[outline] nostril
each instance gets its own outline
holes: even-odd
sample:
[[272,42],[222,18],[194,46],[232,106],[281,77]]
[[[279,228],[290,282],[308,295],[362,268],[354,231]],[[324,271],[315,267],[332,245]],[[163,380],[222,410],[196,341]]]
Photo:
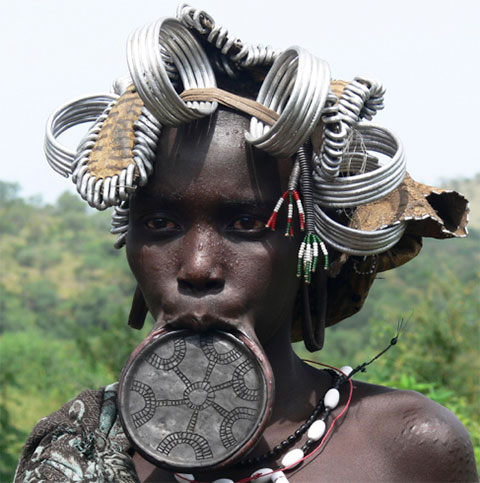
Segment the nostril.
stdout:
[[212,295],[219,293],[223,290],[224,286],[224,282],[218,279],[194,280],[196,281],[182,279],[178,279],[178,288],[179,292],[185,295],[199,296]]

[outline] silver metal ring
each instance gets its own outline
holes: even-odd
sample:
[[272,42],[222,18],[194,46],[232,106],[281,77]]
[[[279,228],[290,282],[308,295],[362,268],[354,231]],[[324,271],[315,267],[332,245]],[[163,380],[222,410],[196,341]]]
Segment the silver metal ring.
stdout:
[[169,76],[166,66],[168,60],[177,70],[185,89],[192,88],[215,87],[216,83],[214,74],[208,58],[203,49],[195,38],[178,20],[171,18],[164,18],[137,30],[129,37],[127,53],[127,59],[131,76],[140,96],[148,109],[162,124],[175,126],[190,122],[196,119],[212,114],[217,107],[217,102],[184,102],[178,94]]
[[98,94],[89,96],[78,98],[63,105],[52,114],[47,121],[44,148],[47,160],[50,166],[58,173],[66,177],[72,175],[72,165],[75,158],[75,151],[63,145],[58,141],[58,137],[65,131],[74,126],[83,123],[95,121],[98,117],[107,108],[110,103],[118,97],[114,94]]
[[262,85],[256,101],[281,114],[279,118],[272,126],[267,126],[256,118],[252,118],[250,125],[250,132],[246,134],[246,140],[258,148],[266,151],[275,156],[292,156],[310,135],[318,120],[328,95],[330,80],[330,71],[327,63],[315,57],[305,50],[299,47],[292,47],[284,52],[278,57],[269,71]]

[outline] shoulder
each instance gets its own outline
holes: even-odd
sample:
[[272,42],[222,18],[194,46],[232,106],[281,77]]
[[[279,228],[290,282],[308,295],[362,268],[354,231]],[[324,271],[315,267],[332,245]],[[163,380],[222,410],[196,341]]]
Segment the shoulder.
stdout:
[[39,421],[28,438],[21,455],[15,478],[15,482],[64,481],[104,481],[104,473],[109,471],[120,477],[115,481],[133,482],[137,480],[132,463],[126,452],[129,446],[118,421],[115,402],[116,386],[112,385],[95,391],[88,390],[83,392],[55,412]]
[[378,451],[388,459],[392,469],[408,481],[478,481],[472,443],[468,431],[454,414],[443,406],[416,392],[400,390],[356,382],[359,403],[356,409],[365,419],[365,428],[373,428]]

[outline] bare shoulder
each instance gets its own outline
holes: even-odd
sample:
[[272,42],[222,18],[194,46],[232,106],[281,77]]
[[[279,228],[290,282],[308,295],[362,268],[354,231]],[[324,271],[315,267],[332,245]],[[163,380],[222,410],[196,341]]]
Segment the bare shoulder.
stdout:
[[457,417],[449,410],[417,392],[391,389],[385,387],[356,382],[358,403],[354,410],[364,421],[366,427],[373,428],[378,451],[391,463],[392,470],[405,481],[448,481],[463,482],[478,481],[475,461],[471,439],[467,430]]

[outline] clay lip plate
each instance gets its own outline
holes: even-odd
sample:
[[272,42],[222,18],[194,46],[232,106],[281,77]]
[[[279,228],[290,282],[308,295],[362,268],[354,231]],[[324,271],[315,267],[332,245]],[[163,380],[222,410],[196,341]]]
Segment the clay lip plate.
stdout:
[[145,459],[158,466],[177,471],[211,468],[222,468],[242,458],[256,443],[263,432],[271,413],[273,401],[273,379],[270,366],[262,350],[247,337],[217,330],[199,334],[188,330],[177,330],[151,334],[134,352],[122,372],[119,387],[118,404],[120,419],[126,435],[134,447]]

